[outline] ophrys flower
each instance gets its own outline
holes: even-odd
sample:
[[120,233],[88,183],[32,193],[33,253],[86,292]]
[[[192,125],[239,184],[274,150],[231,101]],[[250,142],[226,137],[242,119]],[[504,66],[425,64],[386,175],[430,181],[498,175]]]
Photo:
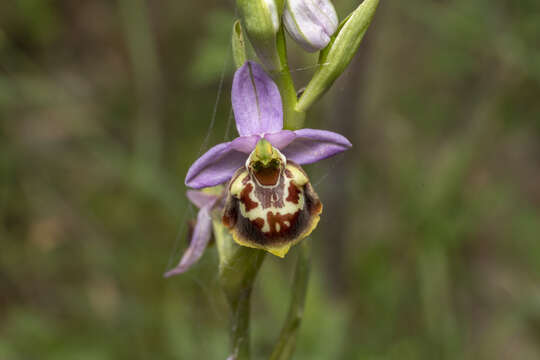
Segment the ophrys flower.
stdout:
[[235,73],[232,89],[232,104],[239,136],[232,141],[216,145],[198,159],[188,171],[185,182],[187,186],[194,188],[209,187],[228,182],[223,222],[231,231],[234,239],[240,245],[263,249],[283,258],[292,245],[309,235],[317,224],[322,206],[305,173],[299,165],[312,163],[334,155],[347,149],[352,145],[345,137],[333,132],[313,129],[283,130],[283,114],[281,98],[277,86],[258,64],[248,61]]

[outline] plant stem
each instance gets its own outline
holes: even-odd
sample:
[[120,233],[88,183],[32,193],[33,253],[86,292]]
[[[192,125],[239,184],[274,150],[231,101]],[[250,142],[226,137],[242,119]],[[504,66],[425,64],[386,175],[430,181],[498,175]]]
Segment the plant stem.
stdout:
[[220,266],[220,282],[231,308],[232,316],[231,330],[232,352],[231,359],[238,360],[250,360],[250,335],[249,331],[250,321],[250,304],[251,294],[255,278],[265,257],[265,251],[235,245],[235,249],[231,256],[223,260]]
[[291,359],[295,349],[296,341],[303,316],[306,297],[310,271],[311,247],[310,241],[306,239],[300,244],[298,257],[294,276],[291,300],[287,317],[281,332],[280,337],[269,360],[287,360]]
[[306,113],[297,111],[295,109],[297,102],[297,96],[293,81],[290,72],[288,64],[285,36],[283,26],[282,26],[277,35],[277,46],[280,62],[280,67],[277,72],[272,73],[274,79],[280,91],[283,103],[284,115],[284,128],[291,130],[302,128]]

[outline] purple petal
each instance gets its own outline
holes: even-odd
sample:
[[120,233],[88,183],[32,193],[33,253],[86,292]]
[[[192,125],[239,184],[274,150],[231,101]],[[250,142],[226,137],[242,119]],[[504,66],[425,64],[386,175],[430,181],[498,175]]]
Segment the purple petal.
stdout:
[[285,148],[281,152],[289,159],[299,164],[308,164],[330,157],[346,150],[353,145],[344,136],[330,131],[310,129],[302,129],[295,131],[297,137]]
[[245,136],[280,131],[283,127],[283,115],[281,97],[278,89],[276,85],[272,80],[257,63],[247,61],[242,67],[237,70],[234,76],[232,88],[232,104],[236,122],[237,130],[241,136]]
[[218,197],[217,195],[209,194],[202,191],[194,190],[188,190],[186,194],[188,198],[193,204],[199,208],[202,208],[216,201]]
[[256,146],[257,142],[261,139],[259,135],[252,135],[250,136],[241,136],[235,139],[231,142],[231,147],[236,150],[247,154],[250,154]]
[[173,269],[164,274],[165,278],[170,276],[180,274],[186,271],[196,262],[197,262],[202,255],[211,237],[212,229],[212,221],[210,213],[211,208],[216,200],[201,208],[198,214],[196,223],[190,245],[183,255],[179,264]]
[[281,149],[285,147],[291,143],[296,137],[296,136],[295,132],[288,130],[282,130],[275,133],[267,134],[264,135],[264,138],[270,142],[273,146],[279,149]]
[[185,183],[189,187],[197,189],[207,187],[214,186],[228,181],[237,169],[244,165],[248,155],[233,148],[230,142],[216,145],[209,150],[193,163],[186,176]]

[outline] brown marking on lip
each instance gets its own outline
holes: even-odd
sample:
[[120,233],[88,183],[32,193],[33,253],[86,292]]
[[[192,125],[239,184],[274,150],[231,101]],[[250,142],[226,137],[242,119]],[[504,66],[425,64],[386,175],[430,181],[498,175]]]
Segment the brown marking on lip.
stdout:
[[311,215],[319,215],[322,211],[323,206],[317,194],[310,183],[307,183],[304,187],[306,203]]
[[240,194],[240,200],[245,206],[247,212],[248,212],[253,209],[254,209],[258,206],[257,202],[252,201],[249,195],[253,189],[253,185],[251,184],[247,184]]
[[222,217],[222,221],[223,225],[227,227],[227,228],[231,228],[235,225],[234,224],[231,217],[226,214],[225,213]]
[[317,202],[314,202],[311,208],[311,214],[313,215],[317,215],[321,213],[322,211],[322,203],[319,201],[315,201]]
[[266,186],[271,186],[276,185],[279,179],[280,171],[280,169],[278,168],[269,167],[265,168],[263,167],[257,171],[253,171],[253,173],[256,178],[261,185]]
[[289,169],[285,169],[285,172],[284,170],[286,177],[291,179],[293,178],[293,174]]
[[222,220],[223,225],[230,229],[234,227],[235,226],[237,222],[238,216],[237,206],[238,200],[232,197],[230,197],[226,203],[223,211]]
[[260,230],[262,229],[265,223],[264,219],[263,219],[259,217],[252,221],[253,224]]
[[[291,161],[287,164],[295,169],[283,169],[275,186],[269,187],[261,186],[255,177],[252,169],[241,168],[237,172],[237,176],[245,176],[239,179],[243,185],[241,193],[248,197],[243,201],[239,195],[227,195],[223,213],[223,222],[230,230],[235,241],[242,245],[263,249],[278,248],[288,243],[294,244],[309,235],[317,225],[323,206],[318,196],[309,182],[302,186],[295,186],[298,191],[298,205],[302,197],[304,206],[295,212],[284,215],[280,214],[286,203],[293,204],[293,192],[289,191],[289,196],[285,196],[287,178],[294,179],[296,169],[306,176],[302,168]],[[269,210],[266,216],[251,220],[243,215],[240,206],[240,201],[244,203],[255,203],[264,210]],[[268,223],[268,233],[261,230],[267,227]]]
[[[274,214],[273,212],[268,212],[267,217],[268,224],[270,229],[270,231],[264,234],[271,236],[280,235],[286,233],[295,223],[298,217],[300,211],[295,212],[297,213],[291,214],[286,214],[282,215],[279,213]],[[276,224],[279,224],[280,228],[278,231],[276,228]],[[288,225],[285,224],[286,220],[290,224]]]
[[291,181],[288,188],[289,192],[289,193],[286,199],[285,200],[289,202],[291,202],[295,204],[298,204],[299,202],[300,191],[299,190],[293,182]]
[[254,198],[259,201],[263,209],[266,209],[271,207],[280,208],[284,207],[284,200],[285,182],[283,176],[279,176],[278,181],[276,185],[270,188],[266,188],[258,185],[257,181],[254,181]]

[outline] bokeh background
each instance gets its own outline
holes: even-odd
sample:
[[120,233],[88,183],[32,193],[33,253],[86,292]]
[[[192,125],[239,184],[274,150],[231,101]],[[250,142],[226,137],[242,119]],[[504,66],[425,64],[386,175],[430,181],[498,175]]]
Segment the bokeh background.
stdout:
[[[236,136],[230,113],[230,88],[233,66],[230,54],[230,29],[236,13],[233,0],[172,1],[118,0],[3,0],[0,4],[0,360],[39,359],[225,359],[228,348],[228,309],[216,281],[217,252],[211,247],[198,265],[184,275],[163,280],[162,272],[175,265],[186,246],[186,223],[197,212],[186,200],[183,179],[191,162],[211,145]],[[305,317],[295,359],[540,359],[540,15],[539,0],[383,0],[357,56],[341,79],[309,113],[307,126],[346,133],[355,146],[346,154],[306,168],[325,205],[324,216],[312,237],[314,262]],[[286,313],[296,250],[283,261],[268,256],[257,282],[253,310],[253,350],[261,360],[270,352]],[[291,64],[297,87],[303,86],[314,70],[315,58],[290,45]],[[359,3],[355,0],[334,0],[341,19]]]

